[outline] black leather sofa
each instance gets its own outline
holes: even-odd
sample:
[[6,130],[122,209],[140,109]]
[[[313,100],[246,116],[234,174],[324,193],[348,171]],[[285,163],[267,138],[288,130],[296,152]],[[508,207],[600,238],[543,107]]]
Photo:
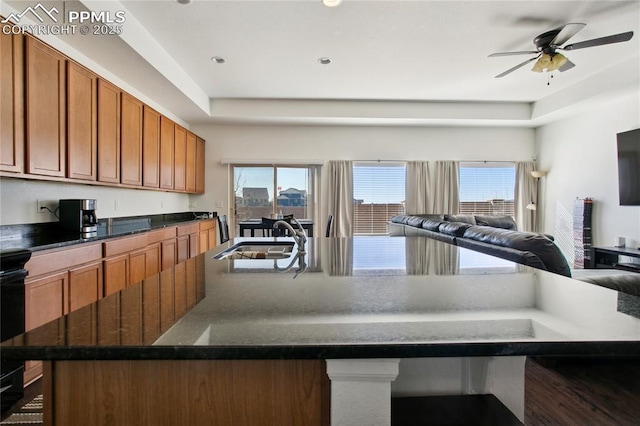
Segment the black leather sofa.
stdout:
[[438,214],[434,215],[399,215],[392,217],[388,224],[388,232],[390,236],[423,236],[506,259],[518,263],[570,277],[571,273],[568,263],[551,236],[543,234],[518,231],[515,221],[509,216],[459,215]]

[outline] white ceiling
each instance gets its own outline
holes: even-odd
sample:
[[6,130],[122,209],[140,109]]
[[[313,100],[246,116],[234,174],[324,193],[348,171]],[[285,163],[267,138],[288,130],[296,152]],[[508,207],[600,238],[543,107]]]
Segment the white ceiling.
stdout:
[[[262,1],[214,1],[194,0],[188,6],[172,1],[67,1],[66,8],[87,8],[93,10],[126,10],[122,36],[67,36],[60,39],[187,122],[228,121],[262,121],[386,123],[420,124],[464,121],[495,124],[536,125],[554,111],[595,98],[603,93],[639,90],[640,1],[343,1],[337,8],[324,7],[320,0]],[[568,22],[583,22],[588,25],[570,40],[574,42],[634,30],[634,38],[629,42],[574,51],[565,53],[577,67],[564,73],[556,73],[548,86],[546,74],[533,73],[528,65],[499,80],[493,76],[529,58],[525,56],[487,58],[489,53],[516,50],[534,50],[533,37]],[[3,1],[3,5],[19,10],[27,1]],[[212,63],[211,56],[224,57],[226,64]],[[331,57],[329,66],[317,63],[319,57]]]

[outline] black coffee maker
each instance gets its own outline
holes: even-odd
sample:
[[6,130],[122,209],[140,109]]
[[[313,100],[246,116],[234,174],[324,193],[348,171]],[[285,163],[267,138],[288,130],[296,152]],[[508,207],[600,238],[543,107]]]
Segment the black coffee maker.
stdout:
[[97,220],[96,213],[97,201],[94,199],[65,199],[59,201],[59,218],[62,229],[68,231],[79,232],[82,237],[89,237],[97,235]]

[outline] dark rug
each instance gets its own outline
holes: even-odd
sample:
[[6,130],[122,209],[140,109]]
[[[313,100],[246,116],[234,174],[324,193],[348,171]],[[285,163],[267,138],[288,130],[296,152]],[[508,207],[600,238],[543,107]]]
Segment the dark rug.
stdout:
[[38,395],[31,401],[27,403],[0,423],[0,425],[43,425],[43,399],[42,395]]

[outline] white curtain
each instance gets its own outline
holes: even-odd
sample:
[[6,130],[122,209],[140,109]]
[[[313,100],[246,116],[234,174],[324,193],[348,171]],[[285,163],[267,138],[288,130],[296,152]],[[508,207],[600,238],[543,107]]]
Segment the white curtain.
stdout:
[[429,213],[444,214],[455,214],[459,213],[459,163],[455,161],[436,161],[432,209]]
[[342,160],[331,160],[329,164],[329,214],[333,215],[333,224],[331,232],[331,237],[353,237],[353,168],[352,161]]
[[406,163],[405,210],[406,214],[424,214],[429,212],[430,199],[429,198],[429,191],[430,181],[429,166],[427,161],[410,161]]
[[[515,162],[515,177],[514,200],[515,219],[520,231],[538,232],[537,220],[538,196],[538,182],[531,176],[531,172],[535,169],[535,164],[532,160],[525,162]],[[536,210],[527,209],[527,205],[535,202]]]

